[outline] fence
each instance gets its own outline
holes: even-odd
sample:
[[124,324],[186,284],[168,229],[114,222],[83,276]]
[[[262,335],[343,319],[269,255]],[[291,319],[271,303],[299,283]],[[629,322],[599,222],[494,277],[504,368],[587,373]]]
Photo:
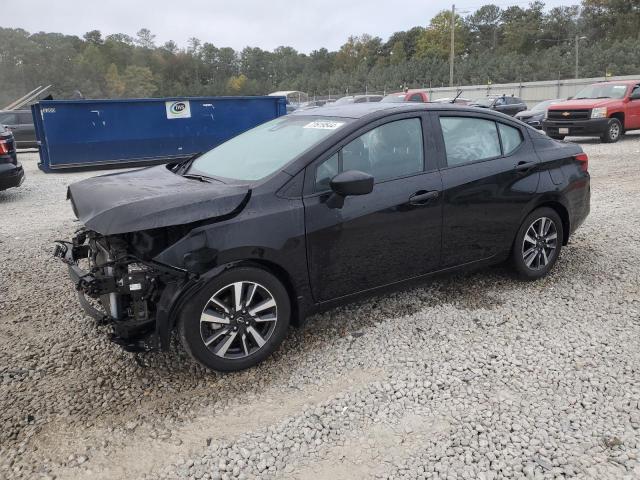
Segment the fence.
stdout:
[[[489,95],[513,95],[521,98],[530,105],[546,100],[573,96],[584,86],[603,81],[629,80],[640,79],[640,74],[637,75],[574,79],[552,80],[529,82],[448,87],[430,88],[425,88],[429,93],[429,97],[434,100],[455,97],[458,91],[462,90],[461,98],[475,99]],[[310,95],[310,99],[336,99],[345,95],[336,92],[332,95],[314,96]],[[385,92],[381,91],[368,91],[367,94],[387,94],[392,92],[390,90]],[[365,94],[365,92],[350,93],[348,95],[358,95]]]

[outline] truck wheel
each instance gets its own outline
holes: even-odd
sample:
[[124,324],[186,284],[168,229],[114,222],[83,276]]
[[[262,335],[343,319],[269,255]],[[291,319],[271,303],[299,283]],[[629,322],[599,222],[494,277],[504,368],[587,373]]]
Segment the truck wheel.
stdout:
[[212,280],[186,304],[180,315],[178,331],[181,342],[190,355],[203,366],[214,370],[228,372],[249,368],[261,362],[277,349],[285,337],[290,321],[290,300],[287,291],[281,282],[272,274],[264,270],[251,267],[240,267],[224,272]]
[[609,120],[606,131],[601,137],[602,142],[607,143],[614,143],[618,141],[623,133],[623,128],[621,123],[617,118],[613,118]]

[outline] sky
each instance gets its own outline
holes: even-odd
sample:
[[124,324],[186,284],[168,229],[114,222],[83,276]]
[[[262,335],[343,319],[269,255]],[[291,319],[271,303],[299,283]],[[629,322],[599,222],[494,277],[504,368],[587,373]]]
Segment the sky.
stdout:
[[[103,36],[113,33],[125,33],[132,36],[141,28],[148,28],[155,35],[157,45],[169,40],[175,40],[180,47],[186,47],[188,38],[195,37],[219,47],[229,46],[239,50],[248,45],[270,50],[285,44],[305,53],[324,47],[335,51],[352,35],[368,33],[386,40],[392,33],[419,25],[426,26],[432,16],[443,9],[450,9],[451,5],[441,1],[407,0],[396,2],[373,0],[328,0],[313,2],[306,0],[101,0],[0,0],[0,5],[10,2],[10,15],[2,15],[0,27],[22,28],[30,32],[45,31],[82,36],[85,32],[96,29],[102,31]],[[530,2],[521,0],[456,0],[456,9],[471,12],[488,2],[504,7],[515,5],[525,7]],[[548,0],[544,3],[549,7],[577,4],[580,0]]]

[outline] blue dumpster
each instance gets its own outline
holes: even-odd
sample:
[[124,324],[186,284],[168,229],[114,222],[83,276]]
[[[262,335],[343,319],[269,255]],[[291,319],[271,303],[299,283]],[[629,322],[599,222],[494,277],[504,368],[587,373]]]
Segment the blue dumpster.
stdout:
[[124,167],[167,162],[187,158],[196,153],[206,151],[242,132],[286,113],[286,101],[284,97],[263,96],[259,97],[211,97],[107,100],[47,100],[31,105],[37,137],[40,145],[40,168],[46,172],[72,168],[95,169],[111,167]]

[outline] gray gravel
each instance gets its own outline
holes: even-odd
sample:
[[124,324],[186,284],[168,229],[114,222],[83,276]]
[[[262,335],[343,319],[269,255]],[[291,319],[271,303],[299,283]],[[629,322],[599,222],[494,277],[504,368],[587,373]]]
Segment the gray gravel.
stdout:
[[579,140],[589,154],[592,177],[592,214],[564,251],[552,275],[536,283],[519,283],[502,267],[466,275],[442,278],[403,292],[375,298],[314,317],[308,329],[291,332],[279,352],[261,366],[241,373],[224,375],[207,372],[192,362],[177,345],[171,352],[136,356],[123,352],[83,315],[61,265],[50,258],[52,240],[69,236],[77,225],[65,200],[65,186],[92,173],[45,175],[37,170],[35,153],[20,153],[28,178],[23,187],[0,194],[0,478],[167,478],[225,479],[249,478],[339,479],[343,478],[452,479],[640,478],[640,135],[629,135],[616,145],[603,145],[594,140]]

